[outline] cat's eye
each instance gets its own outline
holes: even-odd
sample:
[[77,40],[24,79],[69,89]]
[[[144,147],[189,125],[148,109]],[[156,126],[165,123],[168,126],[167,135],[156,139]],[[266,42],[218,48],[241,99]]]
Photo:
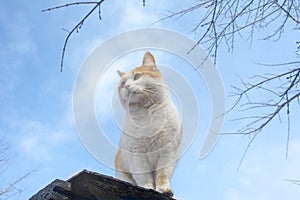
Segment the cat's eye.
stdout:
[[123,81],[122,83],[121,81],[120,87],[123,88],[125,84],[125,81]]
[[135,74],[133,78],[133,80],[137,80],[141,77],[142,77],[143,74]]

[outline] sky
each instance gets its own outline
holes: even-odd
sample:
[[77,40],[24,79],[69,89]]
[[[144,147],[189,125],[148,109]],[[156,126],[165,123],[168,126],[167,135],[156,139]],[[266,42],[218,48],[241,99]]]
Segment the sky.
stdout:
[[[19,0],[0,2],[0,137],[6,139],[9,145],[9,160],[0,173],[0,190],[28,172],[34,171],[17,186],[23,191],[11,199],[27,199],[55,179],[65,180],[84,169],[114,176],[114,169],[105,162],[100,162],[82,139],[82,133],[78,129],[73,111],[74,93],[78,75],[91,54],[100,46],[112,37],[131,30],[153,27],[173,30],[195,40],[200,36],[190,32],[199,16],[197,12],[180,19],[156,22],[166,14],[168,10],[176,10],[192,4],[196,1],[158,1],[146,1],[146,6],[142,7],[142,1],[135,0],[117,1],[106,1],[101,8],[103,18],[100,22],[96,13],[89,18],[77,34],[72,35],[67,47],[63,72],[60,72],[60,59],[64,40],[67,34],[62,28],[70,30],[91,7],[87,5],[78,6],[42,13],[42,9],[70,2],[71,1],[39,1],[32,4]],[[176,73],[188,84],[194,93],[198,108],[197,130],[192,133],[183,132],[187,135],[194,134],[186,150],[181,157],[171,182],[176,198],[183,200],[202,199],[243,200],[253,199],[262,200],[270,199],[274,200],[293,199],[300,196],[300,187],[285,180],[290,179],[300,180],[300,140],[298,120],[299,106],[292,106],[291,119],[292,124],[290,138],[288,159],[285,158],[287,131],[286,118],[282,117],[282,121],[277,119],[258,135],[248,151],[240,168],[237,170],[241,159],[249,141],[249,137],[238,135],[222,135],[212,152],[203,159],[199,159],[199,153],[209,126],[212,114],[211,95],[203,76],[196,74],[190,63],[174,54],[158,49],[151,49],[166,78],[167,83],[173,84],[171,90],[175,91],[173,97],[179,109],[184,108],[184,93],[178,93],[177,87],[169,73]],[[250,49],[248,41],[237,39],[234,53],[228,53],[226,46],[221,46],[216,67],[223,81],[226,97],[231,95],[232,85],[241,87],[239,76],[246,80],[255,74],[276,73],[287,68],[261,66],[254,63],[279,63],[296,60],[294,39],[296,34],[287,30],[279,42],[260,40],[258,33]],[[116,69],[129,70],[140,64],[145,49],[138,49],[121,56],[111,62],[104,76],[98,81],[94,99],[95,114],[105,136],[113,145],[117,145],[121,132],[118,126],[122,121],[122,111],[119,107],[114,95],[118,80]],[[234,110],[225,116],[223,132],[232,132],[240,129],[240,122],[231,121],[243,114]],[[232,106],[235,98],[226,98],[226,110]],[[97,150],[106,152],[106,149],[101,149],[101,142],[95,144]],[[108,154],[111,160],[114,155]],[[255,98],[263,98],[259,94]]]

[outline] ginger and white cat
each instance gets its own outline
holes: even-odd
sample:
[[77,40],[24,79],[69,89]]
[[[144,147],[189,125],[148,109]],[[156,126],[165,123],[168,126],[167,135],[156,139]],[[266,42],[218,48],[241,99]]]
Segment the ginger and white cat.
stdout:
[[174,103],[171,98],[169,90],[160,72],[157,68],[154,57],[150,52],[146,52],[144,56],[142,65],[127,73],[118,71],[121,78],[118,89],[120,102],[126,111],[126,115],[123,128],[123,133],[121,137],[119,150],[115,158],[116,176],[121,179],[146,188],[154,189],[166,195],[173,196],[173,192],[170,186],[170,181],[177,163],[177,159],[179,158],[181,138],[182,133],[180,116]]

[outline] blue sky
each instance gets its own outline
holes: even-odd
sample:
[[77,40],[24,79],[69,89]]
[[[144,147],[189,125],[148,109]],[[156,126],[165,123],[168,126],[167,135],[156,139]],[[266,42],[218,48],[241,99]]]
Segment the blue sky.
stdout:
[[[142,1],[107,1],[102,6],[102,22],[95,13],[86,21],[79,34],[74,34],[69,41],[66,54],[64,72],[59,71],[61,52],[66,33],[62,28],[71,29],[89,9],[89,5],[58,10],[42,14],[42,9],[66,3],[70,1],[39,1],[32,4],[19,0],[1,2],[0,13],[0,135],[6,138],[10,145],[9,154],[11,158],[5,172],[0,175],[0,189],[31,170],[36,170],[18,186],[24,191],[15,199],[26,199],[55,179],[67,179],[81,170],[86,169],[109,175],[114,175],[114,170],[98,161],[85,148],[76,130],[73,115],[72,105],[73,87],[81,65],[91,52],[98,46],[113,36],[133,29],[149,27],[160,27],[175,30],[196,40],[198,36],[191,33],[197,14],[191,14],[177,21],[164,21],[153,24],[167,11],[186,6],[180,1],[146,1],[147,7],[142,7]],[[236,170],[249,140],[247,136],[223,136],[209,156],[202,160],[198,159],[201,145],[208,127],[211,113],[210,95],[202,78],[185,70],[180,66],[189,66],[185,62],[169,54],[155,49],[154,54],[158,63],[165,66],[171,66],[189,82],[196,93],[200,114],[198,131],[194,141],[181,158],[172,181],[176,197],[185,200],[201,198],[233,200],[264,199],[294,199],[300,195],[300,187],[283,179],[300,179],[300,141],[298,120],[299,116],[299,107],[293,107],[290,146],[288,160],[285,159],[286,133],[287,128],[284,116],[281,123],[277,119],[259,135],[251,147],[239,171]],[[281,67],[263,67],[252,62],[277,63],[296,60],[294,39],[297,35],[287,30],[280,42],[265,41],[259,40],[260,34],[256,37],[251,49],[246,41],[237,38],[235,50],[231,55],[225,47],[221,46],[218,59],[217,68],[223,80],[226,94],[230,95],[231,85],[240,85],[236,74],[246,79],[254,74],[282,71]],[[116,135],[107,136],[116,144],[120,133],[115,125],[106,104],[95,104],[95,109],[99,120],[106,132],[112,132]],[[111,65],[113,69],[122,65],[122,69],[128,69],[141,63],[142,50],[123,57]],[[118,79],[117,74],[109,73],[110,84],[99,85],[95,100],[102,99],[103,91],[112,92],[114,81]],[[234,111],[226,116],[224,132],[236,131],[240,124],[230,120],[242,114]],[[232,105],[233,99],[228,98],[226,103],[228,108]]]

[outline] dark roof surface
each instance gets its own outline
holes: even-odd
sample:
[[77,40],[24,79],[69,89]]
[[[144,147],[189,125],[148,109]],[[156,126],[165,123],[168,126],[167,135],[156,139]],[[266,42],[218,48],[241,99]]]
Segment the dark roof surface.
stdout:
[[56,180],[51,183],[41,190],[36,194],[29,199],[32,200],[157,200],[174,200],[174,199],[150,189],[147,189],[133,185],[129,183],[119,180],[109,176],[104,175],[94,172],[84,170],[79,173],[66,181],[60,180]]

